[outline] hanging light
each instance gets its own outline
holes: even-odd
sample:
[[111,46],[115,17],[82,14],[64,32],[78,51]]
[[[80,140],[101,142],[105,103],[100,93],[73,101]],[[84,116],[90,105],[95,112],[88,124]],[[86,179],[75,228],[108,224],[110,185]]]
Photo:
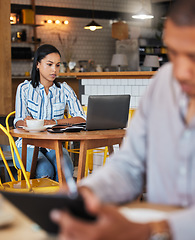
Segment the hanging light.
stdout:
[[84,27],[84,29],[88,29],[92,31],[94,31],[98,29],[102,29],[103,27],[101,25],[94,21],[94,1],[91,3],[93,3],[92,16],[92,21]]
[[103,28],[100,24],[96,23],[93,19],[91,22],[84,27],[84,29],[88,29],[92,31],[94,31],[98,29],[102,29]]
[[155,17],[145,9],[144,8],[144,0],[142,0],[142,6],[141,10],[137,13],[131,16],[133,17],[131,18],[144,20],[147,19],[151,19]]

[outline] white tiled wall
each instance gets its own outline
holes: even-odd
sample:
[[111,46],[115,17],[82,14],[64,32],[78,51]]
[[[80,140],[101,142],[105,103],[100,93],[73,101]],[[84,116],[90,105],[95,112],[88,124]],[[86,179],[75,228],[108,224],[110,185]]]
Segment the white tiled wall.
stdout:
[[81,97],[81,101],[82,105],[87,105],[89,95],[105,95],[130,94],[131,96],[130,107],[133,108],[137,108],[139,104],[139,101],[141,97],[144,93],[148,86],[151,80],[149,79],[82,79],[80,84],[84,86],[84,93]]

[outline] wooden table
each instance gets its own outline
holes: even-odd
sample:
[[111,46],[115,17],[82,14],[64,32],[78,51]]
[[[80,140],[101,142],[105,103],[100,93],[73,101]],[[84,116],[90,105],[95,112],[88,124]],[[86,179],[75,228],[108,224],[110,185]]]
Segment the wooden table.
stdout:
[[[14,219],[13,223],[8,226],[4,228],[0,228],[0,236],[2,240],[8,240],[6,239],[15,240],[24,240],[28,239],[29,240],[58,240],[57,236],[52,235],[48,235],[45,231],[41,229],[36,227],[37,225],[14,206],[6,200],[4,198],[3,201],[0,206],[0,212],[2,208],[4,212],[5,211],[9,214],[13,215]],[[161,211],[168,212],[179,210],[178,207],[153,204],[145,202],[139,202],[135,201],[137,202],[130,203],[124,206],[124,207],[131,208],[143,208],[159,210]],[[1,199],[1,194],[0,196],[0,201]]]
[[7,200],[3,198],[1,200],[1,194],[0,197],[0,214],[2,210],[4,214],[12,215],[10,216],[13,217],[13,222],[12,222],[8,225],[4,227],[0,228],[0,239],[3,240],[27,240],[25,239],[32,240],[57,240],[57,237],[48,235],[44,230],[40,229],[40,227],[35,223],[31,220],[18,209],[8,201]]
[[33,161],[31,172],[31,177],[35,170],[39,147],[54,149],[56,152],[56,156],[58,176],[60,185],[64,179],[62,174],[60,160],[63,155],[62,148],[62,141],[80,141],[80,150],[79,157],[78,170],[77,181],[84,177],[86,157],[86,153],[88,149],[91,149],[101,147],[108,146],[109,153],[113,153],[113,145],[117,144],[121,144],[121,143],[126,131],[123,129],[108,130],[90,131],[84,131],[72,133],[50,133],[46,131],[42,132],[35,133],[26,131],[22,129],[12,129],[10,132],[13,137],[22,137],[22,160],[26,168],[27,144],[36,146],[35,147]]

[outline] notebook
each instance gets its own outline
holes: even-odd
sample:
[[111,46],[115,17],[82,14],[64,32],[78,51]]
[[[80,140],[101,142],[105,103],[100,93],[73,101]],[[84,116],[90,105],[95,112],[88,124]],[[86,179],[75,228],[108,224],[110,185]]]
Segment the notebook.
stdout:
[[127,124],[128,120],[129,112],[130,99],[130,95],[90,95],[88,99],[87,114],[87,118],[86,123],[82,123],[70,125],[66,124],[62,125],[56,125],[51,128],[53,129],[48,129],[48,131],[52,133],[69,132],[77,132],[83,130],[103,130],[116,129],[125,128]]
[[88,106],[87,115],[86,126],[86,130],[101,130],[114,129],[125,128],[127,124],[128,120],[129,111],[130,99],[130,95],[91,95],[88,99]]

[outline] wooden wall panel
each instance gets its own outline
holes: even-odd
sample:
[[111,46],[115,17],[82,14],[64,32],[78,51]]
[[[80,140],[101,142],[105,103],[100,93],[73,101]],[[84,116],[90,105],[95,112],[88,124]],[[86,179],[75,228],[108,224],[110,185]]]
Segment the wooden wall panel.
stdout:
[[0,116],[5,115],[9,113],[11,111],[12,107],[12,91],[11,70],[11,36],[10,15],[10,0],[0,0]]

